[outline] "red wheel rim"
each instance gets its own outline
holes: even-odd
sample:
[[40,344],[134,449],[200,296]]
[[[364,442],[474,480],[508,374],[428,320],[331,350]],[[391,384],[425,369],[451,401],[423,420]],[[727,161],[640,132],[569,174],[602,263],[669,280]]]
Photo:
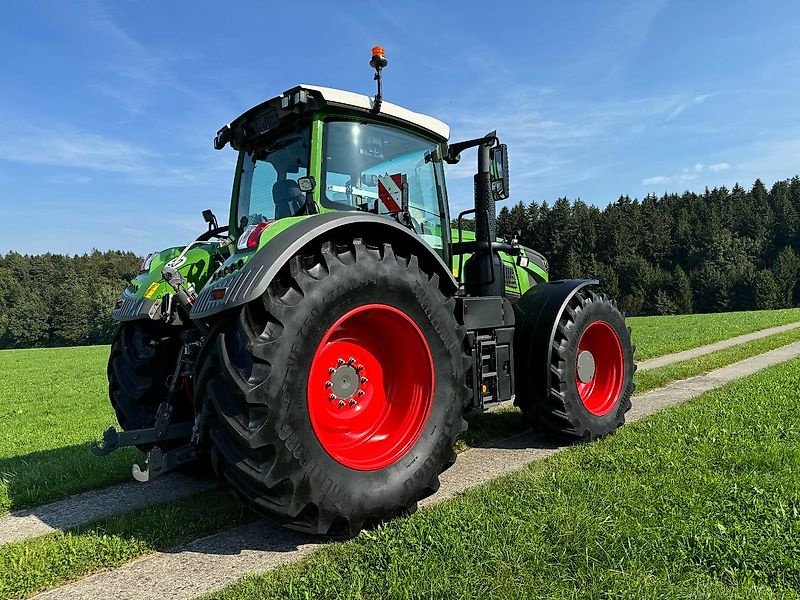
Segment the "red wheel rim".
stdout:
[[594,321],[584,330],[578,343],[578,349],[576,357],[576,382],[578,393],[583,404],[590,413],[601,416],[609,413],[617,403],[621,394],[624,376],[624,361],[621,341],[616,332],[610,324],[604,321]]
[[377,470],[395,463],[405,455],[421,435],[430,414],[434,389],[434,372],[432,356],[424,336],[414,321],[398,309],[383,304],[369,304],[350,310],[335,322],[324,335],[313,357],[308,382],[308,407],[311,423],[318,440],[329,455],[343,465],[357,470]]

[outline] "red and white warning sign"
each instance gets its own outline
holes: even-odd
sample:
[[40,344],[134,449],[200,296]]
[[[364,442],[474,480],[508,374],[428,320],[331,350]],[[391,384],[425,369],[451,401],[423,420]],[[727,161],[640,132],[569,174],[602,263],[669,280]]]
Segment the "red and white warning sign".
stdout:
[[400,173],[378,177],[378,196],[389,212],[400,212],[402,204],[403,187],[406,176]]

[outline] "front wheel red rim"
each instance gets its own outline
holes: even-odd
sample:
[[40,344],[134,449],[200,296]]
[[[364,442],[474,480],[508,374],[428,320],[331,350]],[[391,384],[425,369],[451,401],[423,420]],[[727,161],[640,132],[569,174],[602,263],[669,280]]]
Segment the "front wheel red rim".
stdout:
[[594,321],[587,326],[579,339],[576,357],[576,384],[578,393],[585,408],[594,415],[601,416],[608,414],[618,403],[622,390],[624,378],[624,360],[622,344],[614,328],[606,321]]
[[330,456],[343,465],[358,470],[378,470],[393,464],[405,456],[421,435],[430,415],[434,390],[434,371],[432,355],[426,340],[418,325],[406,314],[397,308],[381,304],[369,304],[352,309],[339,318],[325,333],[313,357],[309,374],[307,396],[310,421],[320,444]]

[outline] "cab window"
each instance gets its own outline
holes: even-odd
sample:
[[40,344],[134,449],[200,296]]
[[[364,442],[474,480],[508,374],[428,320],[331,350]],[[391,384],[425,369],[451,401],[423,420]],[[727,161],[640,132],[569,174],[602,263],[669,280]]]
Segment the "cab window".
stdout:
[[298,131],[285,134],[243,151],[237,210],[237,221],[239,232],[249,225],[265,221],[270,221],[294,215],[304,209],[305,197],[296,180],[308,174],[309,148],[309,130],[306,126]]
[[322,205],[337,210],[359,210],[388,215],[399,211],[399,196],[387,197],[387,191],[398,191],[397,182],[403,174],[408,185],[409,209],[415,231],[433,248],[442,254],[449,240],[449,230],[445,205],[442,164],[437,152],[438,144],[424,138],[396,128],[353,121],[330,121],[325,124],[323,149],[324,157],[322,173]]

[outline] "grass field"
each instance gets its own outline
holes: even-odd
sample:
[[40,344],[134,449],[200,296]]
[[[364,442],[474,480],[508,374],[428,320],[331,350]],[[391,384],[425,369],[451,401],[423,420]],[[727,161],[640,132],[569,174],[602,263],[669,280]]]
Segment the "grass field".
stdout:
[[99,463],[89,460],[87,443],[115,421],[107,398],[105,368],[108,346],[74,348],[18,350],[0,352],[0,448],[0,514],[11,509],[39,504],[81,491],[119,481],[129,476],[131,461],[139,454],[132,450],[108,458]]
[[252,576],[213,597],[222,599],[275,598],[500,598],[535,597],[723,598],[796,596],[800,581],[800,416],[796,409],[799,399],[800,359],[717,390],[625,429],[601,442],[578,446],[411,517],[389,523],[348,542],[332,544],[301,563],[261,576]]
[[[0,352],[0,370],[14,374],[1,384],[2,395],[16,394],[17,403],[2,403],[0,426],[15,437],[24,432],[27,439],[15,441],[4,435],[0,441],[1,506],[23,506],[41,503],[79,491],[130,478],[130,464],[136,452],[100,460],[89,457],[85,443],[114,419],[105,397],[104,364],[108,347],[87,348]],[[0,597],[22,597],[105,568],[113,567],[150,552],[175,546],[195,537],[253,519],[253,514],[242,510],[226,490],[217,490],[98,521],[66,533],[57,533],[0,548]],[[637,384],[641,391],[721,366],[800,339],[800,329],[752,342],[694,360],[637,374]],[[470,430],[462,448],[523,430],[519,414],[512,410],[471,418]],[[670,333],[654,320],[637,325],[638,331],[646,333],[650,344],[663,344],[662,336]],[[51,375],[45,382],[33,380],[36,365],[45,362]],[[48,398],[36,404],[35,386],[47,390]],[[61,431],[61,423],[68,423],[70,431]],[[82,474],[80,482],[72,479],[75,472]],[[661,334],[650,333],[650,328],[657,328]]]
[[633,339],[637,346],[636,359],[642,360],[686,350],[763,329],[800,321],[800,308],[765,311],[734,312],[705,315],[701,314],[629,318],[628,322],[632,329]]
[[[106,396],[105,364],[109,347],[97,347],[0,351],[0,452],[0,514],[16,509],[37,505],[91,489],[130,479],[130,464],[140,455],[130,448],[101,459],[90,457],[86,444],[115,421]],[[687,349],[729,337],[794,321],[800,321],[800,309],[787,310],[664,317],[630,318],[638,358],[642,359]],[[735,361],[745,348],[741,347],[727,352],[727,363],[719,363],[718,352],[715,359],[697,359],[693,367],[667,367],[636,375],[640,391],[655,383],[699,373],[712,368]],[[506,432],[512,433],[520,428],[516,414],[502,414],[483,417],[473,422],[465,444],[475,444]]]
[[103,569],[121,565],[133,559],[157,550],[177,546],[199,536],[255,520],[257,515],[246,509],[229,491],[216,490],[171,502],[152,506],[98,521],[65,533],[56,533],[18,543],[13,543],[0,547],[0,598],[20,598]]

